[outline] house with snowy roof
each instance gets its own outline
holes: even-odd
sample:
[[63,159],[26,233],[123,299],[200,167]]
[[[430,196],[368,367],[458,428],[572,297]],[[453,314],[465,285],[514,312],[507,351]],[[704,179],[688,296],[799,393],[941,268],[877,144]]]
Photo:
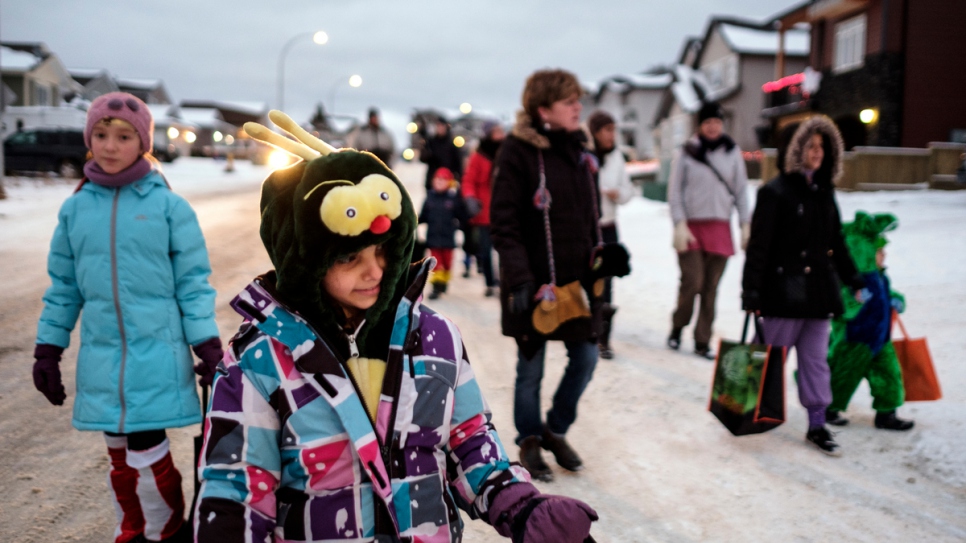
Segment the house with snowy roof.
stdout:
[[[695,130],[696,114],[703,101],[718,101],[725,114],[725,130],[744,151],[754,151],[762,147],[759,135],[766,124],[761,117],[763,101],[762,85],[775,79],[778,69],[791,72],[802,71],[806,65],[809,46],[809,36],[807,30],[791,29],[782,33],[760,23],[729,17],[714,17],[709,20],[703,38],[687,38],[678,63],[672,70],[673,80],[664,94],[654,120],[663,166],[662,170],[666,171],[674,150],[680,147]],[[784,42],[780,69],[778,55],[780,38]]]
[[225,121],[220,110],[213,107],[203,107],[185,106],[183,103],[180,107],[180,119],[189,122],[198,128],[187,136],[187,142],[191,144],[190,155],[195,156],[215,156],[215,145],[221,145],[229,135],[232,140],[237,136],[237,127]]
[[634,158],[642,160],[656,158],[656,147],[653,136],[653,127],[652,123],[664,93],[673,80],[672,74],[667,69],[657,69],[644,73],[617,75],[605,79],[594,86],[591,107],[585,108],[584,115],[588,116],[595,109],[606,111],[617,121],[618,144],[623,148],[633,150]]
[[129,93],[139,98],[147,104],[171,104],[172,101],[161,79],[135,78],[116,78],[115,81],[120,91]]
[[4,106],[59,106],[70,100],[74,95],[82,90],[81,85],[74,81],[60,59],[43,42],[0,42],[0,94]]
[[83,99],[88,101],[92,101],[99,96],[112,92],[118,92],[120,88],[114,78],[108,70],[100,68],[70,68],[68,71],[71,77],[79,84],[83,87],[80,94]]
[[966,68],[966,3],[958,0],[809,0],[798,3],[772,18],[769,24],[778,29],[808,28],[811,45],[807,72],[801,70],[789,71],[784,80],[777,78],[766,87],[766,107],[763,113],[772,123],[774,133],[786,125],[817,113],[828,115],[838,124],[847,148],[863,146],[924,148],[932,142],[966,142],[966,101],[963,97]]

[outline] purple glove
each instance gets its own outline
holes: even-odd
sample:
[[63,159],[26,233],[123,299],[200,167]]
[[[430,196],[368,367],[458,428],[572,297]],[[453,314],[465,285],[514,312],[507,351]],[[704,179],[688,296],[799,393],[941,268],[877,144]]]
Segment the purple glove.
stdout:
[[221,361],[224,354],[221,341],[219,337],[213,337],[191,347],[197,357],[202,361],[194,366],[194,372],[200,376],[199,383],[202,387],[211,386],[218,365]]
[[63,405],[66,396],[59,368],[59,364],[64,348],[49,344],[36,344],[34,355],[36,360],[33,367],[33,379],[35,386],[48,400],[53,405]]
[[581,501],[563,496],[543,495],[530,483],[516,483],[500,491],[493,500],[488,515],[492,524],[501,535],[512,538],[512,543],[581,543],[589,539],[591,522],[598,519],[598,515],[590,506]]

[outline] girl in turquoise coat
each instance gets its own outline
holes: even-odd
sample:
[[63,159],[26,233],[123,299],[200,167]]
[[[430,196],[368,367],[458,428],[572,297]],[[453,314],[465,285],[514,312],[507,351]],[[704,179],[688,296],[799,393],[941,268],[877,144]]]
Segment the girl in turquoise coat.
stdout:
[[190,204],[172,192],[148,155],[152,148],[153,120],[145,103],[128,93],[110,93],[95,100],[89,109],[84,136],[93,158],[84,166],[85,179],[61,208],[47,261],[52,284],[44,295],[44,308],[39,321],[33,373],[35,386],[53,405],[62,405],[66,397],[58,365],[80,314],[83,310],[72,423],[77,430],[104,431],[111,463],[109,482],[117,518],[114,543],[137,541],[178,541],[190,538],[190,528],[183,520],[184,503],[180,474],[173,464],[165,429],[199,423],[202,419],[192,372],[191,347],[202,362],[193,368],[207,387],[223,354],[214,315],[215,292],[208,282],[210,266],[203,236]]

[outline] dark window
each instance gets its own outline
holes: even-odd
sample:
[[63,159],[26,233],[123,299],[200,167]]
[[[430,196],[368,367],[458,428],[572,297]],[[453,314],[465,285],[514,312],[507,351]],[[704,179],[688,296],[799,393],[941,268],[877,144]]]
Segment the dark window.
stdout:
[[9,144],[22,146],[29,145],[35,145],[37,142],[37,136],[36,132],[17,132],[10,137],[7,141]]

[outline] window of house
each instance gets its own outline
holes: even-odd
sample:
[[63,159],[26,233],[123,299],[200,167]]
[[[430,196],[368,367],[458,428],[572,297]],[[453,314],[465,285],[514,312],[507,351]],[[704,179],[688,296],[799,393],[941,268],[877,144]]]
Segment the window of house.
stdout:
[[862,66],[865,54],[866,34],[866,14],[862,14],[842,21],[835,25],[835,33],[833,67],[833,72],[842,72]]

